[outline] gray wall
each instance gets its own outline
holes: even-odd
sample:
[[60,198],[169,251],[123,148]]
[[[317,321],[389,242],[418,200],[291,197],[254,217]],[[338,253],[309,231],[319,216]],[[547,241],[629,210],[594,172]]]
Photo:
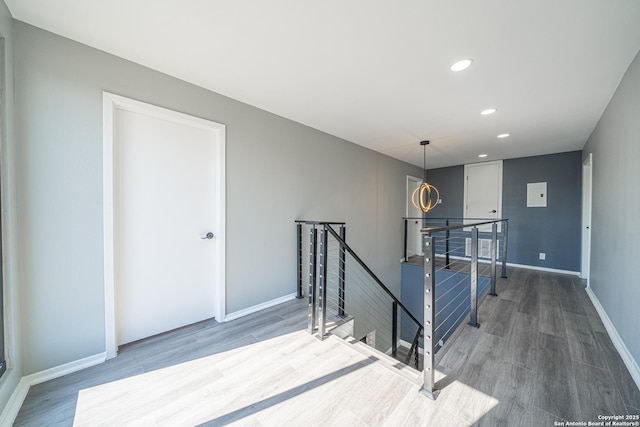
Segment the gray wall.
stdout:
[[[503,160],[503,217],[509,219],[509,243],[508,262],[512,263],[571,271],[576,272],[580,270],[581,230],[581,151],[540,156]],[[429,213],[429,217],[462,217],[464,201],[464,166],[447,167],[428,171],[428,180],[439,189],[443,202],[438,208]],[[527,182],[548,182],[547,208],[526,208]],[[539,260],[539,252],[546,253],[546,261]]]
[[16,128],[18,141],[19,205],[21,242],[22,303],[24,374],[29,374],[104,351],[102,200],[102,94],[103,90],[226,124],[227,141],[227,314],[295,292],[295,218],[347,221],[349,241],[388,285],[399,290],[406,174],[420,174],[420,169],[269,113],[22,23],[15,22],[16,98]]
[[640,336],[637,329],[640,322],[640,311],[638,307],[640,296],[638,265],[640,258],[640,230],[638,223],[640,208],[640,168],[638,164],[640,157],[640,53],[631,64],[583,150],[584,157],[593,152],[592,170],[593,174],[592,239],[590,285],[636,362],[640,361]]
[[8,370],[0,380],[0,414],[5,406],[22,376],[19,312],[19,295],[17,259],[18,245],[15,188],[16,183],[15,176],[16,172],[14,126],[14,106],[13,39],[13,20],[4,2],[0,0],[0,35],[5,41],[5,57],[3,61],[5,78],[1,89],[3,93],[3,104],[0,108],[2,119],[0,124],[1,140],[1,162],[0,169],[2,174],[2,245],[4,314],[5,324],[5,352],[7,356]]

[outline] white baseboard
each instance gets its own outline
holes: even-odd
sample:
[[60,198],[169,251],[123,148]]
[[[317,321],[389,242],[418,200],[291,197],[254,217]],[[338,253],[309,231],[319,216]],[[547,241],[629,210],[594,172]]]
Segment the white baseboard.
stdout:
[[72,373],[76,372],[89,367],[97,365],[106,361],[106,353],[102,353],[91,356],[62,365],[32,374],[22,378],[28,386],[32,386],[38,384]]
[[225,322],[237,319],[257,312],[274,306],[288,301],[295,299],[298,293],[293,293],[269,301],[246,308],[226,315],[224,320]]
[[38,384],[102,363],[106,360],[106,353],[101,353],[96,355],[91,356],[62,365],[29,375],[22,377],[16,388],[12,394],[0,417],[0,426],[11,426],[14,422],[25,399],[31,386]]
[[507,266],[512,267],[528,269],[541,271],[557,273],[562,274],[572,275],[580,277],[581,273],[576,271],[565,270],[536,266],[517,264],[507,262]]
[[0,416],[0,426],[4,427],[7,426],[12,426],[27,395],[30,387],[28,386],[23,376],[11,395],[7,403]]
[[609,317],[591,288],[586,288],[586,291],[601,319],[615,347],[619,353],[629,372],[637,386],[640,388],[640,367],[626,346]]

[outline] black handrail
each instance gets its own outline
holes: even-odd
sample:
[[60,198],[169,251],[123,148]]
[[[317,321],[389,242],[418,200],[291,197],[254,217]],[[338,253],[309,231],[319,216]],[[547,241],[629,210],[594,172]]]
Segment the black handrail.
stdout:
[[422,325],[416,318],[395,296],[358,256],[331,226],[330,224],[324,223],[327,229],[333,236],[356,261],[372,278],[392,299],[421,329]]
[[347,223],[343,222],[338,222],[324,221],[304,220],[295,220],[294,223],[313,225],[344,225]]
[[417,219],[427,221],[440,220],[438,221],[451,220],[474,220],[481,221],[488,220],[498,221],[502,220],[497,218],[475,217],[405,217],[401,218],[404,220]]
[[447,231],[456,229],[472,227],[476,227],[482,225],[491,224],[495,223],[508,221],[508,219],[494,219],[481,222],[477,222],[465,224],[456,225],[452,226],[436,227],[424,227],[420,230],[423,232],[435,233],[436,232]]

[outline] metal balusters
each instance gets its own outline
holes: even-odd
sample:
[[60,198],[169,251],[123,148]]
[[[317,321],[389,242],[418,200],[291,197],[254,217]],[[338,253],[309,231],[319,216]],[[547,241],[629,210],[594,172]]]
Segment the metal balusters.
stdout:
[[435,338],[435,244],[435,238],[429,234],[423,234],[424,264],[424,326],[424,333],[423,346],[424,350],[423,365],[424,382],[421,392],[430,398],[435,400],[439,392],[435,387],[435,346],[434,342]]

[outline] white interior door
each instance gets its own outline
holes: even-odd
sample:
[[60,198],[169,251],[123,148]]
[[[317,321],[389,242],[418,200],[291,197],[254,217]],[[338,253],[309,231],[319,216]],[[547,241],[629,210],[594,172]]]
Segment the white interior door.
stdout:
[[221,249],[214,239],[202,238],[209,233],[218,234],[219,219],[221,206],[217,206],[217,166],[216,132],[184,122],[116,108],[114,116],[114,228],[115,316],[117,345],[123,344],[206,319],[214,317],[216,313],[216,281]]
[[582,201],[583,205],[582,214],[582,250],[581,277],[587,280],[587,287],[589,284],[591,242],[591,226],[592,204],[592,153],[590,153],[583,163],[583,194]]
[[[421,235],[422,221],[419,219],[409,219],[407,226],[407,257],[419,255],[422,256],[423,252],[421,240]],[[406,218],[422,218],[423,214],[421,210],[415,207],[412,202],[411,197],[414,190],[422,184],[422,179],[410,176],[407,176],[407,190],[406,205],[407,203],[406,214]]]
[[[472,220],[465,220],[465,223],[478,222],[473,220],[479,218],[484,219],[494,219],[501,218],[502,198],[502,161],[489,162],[465,165],[465,182],[464,191],[465,207],[464,218],[471,218]],[[483,227],[479,227],[479,231],[491,231],[491,225]]]

